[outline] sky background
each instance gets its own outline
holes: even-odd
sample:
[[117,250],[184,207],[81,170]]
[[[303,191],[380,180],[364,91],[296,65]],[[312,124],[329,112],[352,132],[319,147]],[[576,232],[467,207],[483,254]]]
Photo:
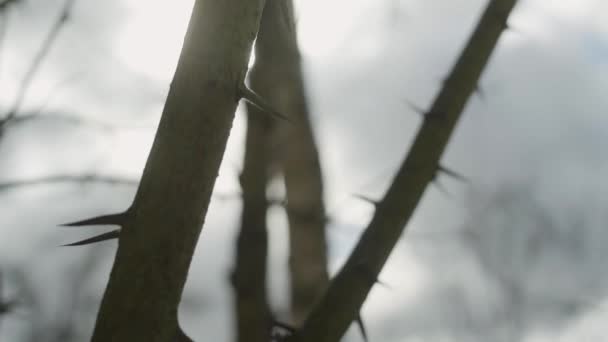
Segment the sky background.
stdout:
[[[505,33],[480,81],[482,92],[471,98],[442,162],[471,180],[467,185],[441,177],[439,181],[449,194],[430,187],[380,278],[389,288],[374,287],[363,311],[371,341],[564,341],[603,340],[608,277],[603,275],[608,241],[606,206],[608,159],[603,148],[608,145],[608,23],[605,19],[608,3],[600,0],[520,1],[509,21],[512,29]],[[308,0],[296,2],[298,30],[310,103],[326,185],[326,203],[333,222],[328,228],[332,271],[342,262],[372,213],[370,206],[350,196],[354,193],[380,198],[409,147],[420,120],[409,104],[428,108],[487,1]],[[67,113],[87,120],[79,126],[49,119],[13,126],[0,140],[0,182],[54,175],[92,173],[139,179],[174,70],[193,1],[76,0],[74,10],[27,94],[22,111],[44,109],[44,113]],[[0,265],[26,270],[34,289],[47,294],[42,300],[47,311],[35,315],[42,324],[53,325],[54,311],[61,311],[61,299],[73,290],[65,287],[65,279],[86,261],[95,269],[82,284],[89,296],[79,301],[92,312],[106,283],[115,243],[109,242],[93,248],[57,248],[91,233],[57,228],[59,223],[127,208],[135,192],[134,186],[64,184],[27,187],[0,191]],[[186,330],[197,340],[230,341],[232,300],[228,284],[239,205],[237,201],[215,199],[212,203],[187,283],[181,319]],[[13,101],[17,85],[64,2],[55,0],[29,0],[11,10],[0,54],[0,108],[8,108]],[[279,317],[286,314],[286,221],[280,210],[271,211],[271,283],[274,309]],[[245,117],[239,108],[215,191],[227,195],[238,191],[236,176],[241,164]],[[0,336],[26,330],[26,320],[3,320]],[[83,339],[90,331],[90,323],[81,325]],[[349,341],[361,340],[356,331],[349,332]]]

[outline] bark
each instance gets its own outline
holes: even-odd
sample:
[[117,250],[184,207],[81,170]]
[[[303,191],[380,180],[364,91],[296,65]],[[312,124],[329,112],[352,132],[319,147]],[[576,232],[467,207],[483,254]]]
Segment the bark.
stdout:
[[201,229],[240,95],[253,40],[256,34],[264,0],[196,0],[182,50],[153,145],[128,219],[120,235],[118,249],[108,285],[102,301],[92,341],[97,342],[130,342],[134,341],[165,342],[175,339],[178,334],[177,310],[191,260]]
[[293,324],[298,325],[303,321],[312,306],[325,290],[328,283],[327,260],[327,252],[325,236],[325,215],[323,199],[322,177],[318,153],[312,130],[302,74],[294,20],[293,5],[292,0],[268,0],[256,44],[256,63],[266,79],[264,85],[267,92],[267,98],[278,111],[286,115],[291,121],[279,123],[275,147],[284,176],[287,196],[287,212],[289,224],[290,248],[289,260],[291,291],[291,307]]
[[424,121],[405,160],[384,197],[376,206],[376,211],[371,221],[345,265],[333,280],[321,301],[313,310],[301,329],[288,339],[289,342],[313,341],[318,342],[338,342],[352,321],[358,317],[358,313],[370,290],[376,282],[379,273],[399,238],[402,234],[408,221],[420,200],[427,186],[441,169],[439,161],[468,99],[475,89],[479,78],[503,30],[507,27],[506,23],[508,16],[517,0],[494,0],[489,3],[478,25],[435,100],[430,110],[425,114]]

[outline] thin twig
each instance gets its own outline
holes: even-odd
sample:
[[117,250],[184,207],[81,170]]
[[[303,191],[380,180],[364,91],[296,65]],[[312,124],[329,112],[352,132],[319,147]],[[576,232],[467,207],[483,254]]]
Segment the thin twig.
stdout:
[[0,125],[3,125],[15,117],[19,111],[27,92],[43,61],[47,57],[61,30],[67,21],[75,0],[66,0],[63,8],[57,20],[51,28],[46,38],[43,42],[38,52],[35,56],[21,83],[14,102],[11,108],[7,113],[5,117],[0,121]]
[[16,180],[0,182],[0,191],[10,190],[27,186],[48,185],[66,183],[101,183],[115,185],[136,186],[139,181],[134,179],[129,179],[124,177],[114,176],[109,176],[90,174],[85,174],[81,175],[61,175],[47,176],[39,178],[26,180]]

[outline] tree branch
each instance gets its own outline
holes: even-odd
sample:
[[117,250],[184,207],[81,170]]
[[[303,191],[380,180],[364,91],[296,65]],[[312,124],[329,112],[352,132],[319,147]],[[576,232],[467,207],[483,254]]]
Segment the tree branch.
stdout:
[[376,281],[377,277],[395,245],[402,234],[408,221],[420,200],[427,186],[433,179],[437,171],[440,159],[469,97],[474,91],[479,78],[503,30],[508,16],[517,0],[492,0],[485,10],[477,27],[427,114],[408,155],[399,170],[384,198],[378,204],[375,214],[348,260],[331,284],[323,298],[304,323],[303,327],[286,341],[293,342],[338,342],[350,324],[356,319],[360,309]]
[[[236,341],[243,342],[266,342],[270,341],[271,317],[267,296],[267,286],[266,282],[268,238],[266,217],[268,205],[266,197],[266,189],[268,182],[268,167],[271,119],[263,114],[261,109],[248,102],[247,109],[247,127],[245,153],[243,171],[239,178],[241,182],[243,206],[241,218],[241,227],[237,238],[235,271],[232,276],[232,283],[235,291]],[[258,86],[263,76],[257,65],[252,68],[250,75],[251,82],[258,89],[265,89]],[[263,18],[268,13],[264,10]]]
[[202,227],[225,148],[239,97],[239,87],[243,82],[262,10],[264,0],[196,0],[178,63],[155,138],[132,207],[132,214],[121,230],[116,258],[101,305],[92,339],[93,342],[129,342],[133,341],[166,342],[173,338],[178,328],[177,310],[194,250]]
[[256,63],[264,72],[266,79],[266,97],[276,109],[285,114],[293,124],[278,122],[273,146],[280,146],[277,159],[284,176],[286,192],[286,209],[289,225],[289,255],[291,322],[296,327],[300,325],[311,310],[313,304],[320,298],[327,287],[329,277],[327,269],[327,251],[325,235],[326,216],[323,197],[323,186],[320,162],[307,102],[306,93],[300,62],[301,58],[298,47],[292,0],[268,0],[266,9],[269,13],[261,23],[259,36],[256,42]]

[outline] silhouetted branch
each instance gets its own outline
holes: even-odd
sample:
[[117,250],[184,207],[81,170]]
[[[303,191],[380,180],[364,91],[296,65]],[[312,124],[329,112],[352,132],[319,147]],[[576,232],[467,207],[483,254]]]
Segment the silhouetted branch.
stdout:
[[[236,342],[265,342],[271,339],[271,316],[268,302],[266,277],[268,246],[267,217],[268,202],[266,198],[266,190],[269,179],[269,155],[271,139],[271,133],[274,126],[273,121],[266,113],[274,113],[273,109],[261,99],[260,95],[251,92],[256,98],[258,105],[249,98],[246,106],[247,114],[247,125],[244,160],[239,180],[242,191],[241,197],[243,205],[240,226],[235,249],[235,265],[231,280],[234,290],[235,304]],[[256,62],[249,74],[250,84],[260,91],[263,96],[269,96],[269,89],[265,73]],[[267,2],[263,12],[261,22],[268,20]],[[256,56],[260,47],[256,45]]]
[[[399,170],[385,196],[379,203],[372,219],[346,263],[331,283],[328,290],[304,323],[303,327],[286,341],[293,342],[338,342],[351,323],[357,319],[361,308],[391,252],[402,234],[408,221],[418,204],[427,186],[435,177],[440,160],[455,127],[468,99],[475,90],[478,80],[491,55],[503,30],[508,16],[517,0],[492,0],[486,8],[473,34],[426,115],[409,153]],[[361,269],[365,270],[369,275],[362,274]]]
[[[289,270],[291,323],[295,326],[299,326],[310,311],[311,307],[322,295],[328,285],[327,258],[327,250],[325,236],[325,226],[328,221],[324,205],[323,184],[319,157],[314,135],[301,67],[301,57],[298,47],[293,2],[289,0],[267,0],[264,14],[256,42],[256,64],[265,83],[263,96],[273,107],[285,115],[293,124],[277,121],[272,147],[281,146],[273,151],[284,178],[286,200],[278,203],[285,208],[289,225]],[[260,86],[253,87],[262,91]],[[271,164],[271,170],[276,167]]]
[[178,327],[178,307],[196,244],[199,238],[237,107],[239,85],[243,83],[264,0],[196,0],[175,72],[167,97],[153,145],[144,168],[143,175],[132,205],[135,214],[123,228],[110,277],[100,308],[92,338],[93,342],[127,342],[136,341],[165,342],[175,338]]

